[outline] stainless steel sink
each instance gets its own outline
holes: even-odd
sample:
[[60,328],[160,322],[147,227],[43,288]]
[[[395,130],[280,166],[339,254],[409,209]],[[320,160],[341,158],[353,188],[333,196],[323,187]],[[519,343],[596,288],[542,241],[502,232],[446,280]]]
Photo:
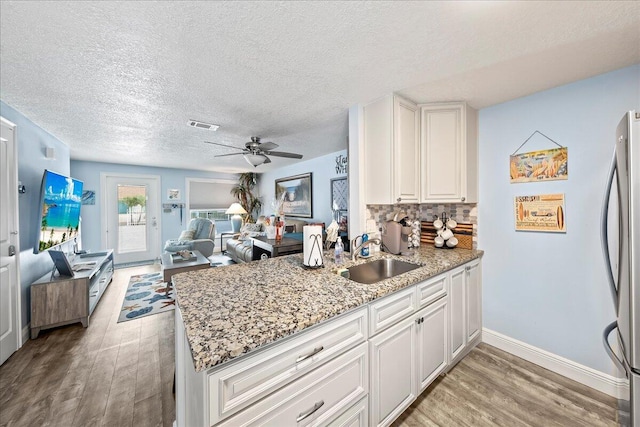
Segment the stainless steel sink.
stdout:
[[349,278],[354,281],[361,283],[368,284],[375,283],[386,279],[391,278],[418,268],[422,266],[391,258],[385,258],[354,266],[348,268],[349,272]]

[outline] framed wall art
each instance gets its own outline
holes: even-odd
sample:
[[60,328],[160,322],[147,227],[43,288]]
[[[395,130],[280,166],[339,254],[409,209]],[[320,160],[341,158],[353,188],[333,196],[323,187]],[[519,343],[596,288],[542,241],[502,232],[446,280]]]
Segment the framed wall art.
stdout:
[[312,204],[312,173],[306,173],[298,175],[275,180],[275,195],[277,200],[283,200],[283,212],[285,216],[309,218],[313,217]]

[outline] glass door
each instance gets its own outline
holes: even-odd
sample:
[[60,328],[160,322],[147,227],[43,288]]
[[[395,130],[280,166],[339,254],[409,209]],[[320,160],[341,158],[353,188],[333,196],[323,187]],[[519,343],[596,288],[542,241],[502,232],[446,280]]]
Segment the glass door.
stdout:
[[113,175],[105,176],[105,201],[104,206],[106,210],[104,235],[106,240],[106,247],[114,249],[114,263],[119,264],[152,261],[158,258],[160,254],[160,229],[158,225],[159,193],[159,177],[144,177]]

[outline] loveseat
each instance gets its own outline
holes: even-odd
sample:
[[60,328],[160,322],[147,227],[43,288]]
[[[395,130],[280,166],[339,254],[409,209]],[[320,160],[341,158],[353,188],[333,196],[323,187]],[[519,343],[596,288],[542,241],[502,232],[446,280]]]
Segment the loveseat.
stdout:
[[[262,216],[255,224],[245,224],[242,228],[240,233],[226,242],[226,254],[237,263],[249,262],[253,260],[253,249],[251,237],[266,236],[264,221]],[[284,237],[296,238],[302,240],[303,227],[308,224],[307,221],[285,218],[285,232]]]

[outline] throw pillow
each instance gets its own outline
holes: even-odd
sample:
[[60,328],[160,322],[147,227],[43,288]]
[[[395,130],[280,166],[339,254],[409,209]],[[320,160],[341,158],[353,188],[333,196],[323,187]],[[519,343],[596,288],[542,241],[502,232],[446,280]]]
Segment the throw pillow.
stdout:
[[261,223],[253,224],[255,223],[249,223],[244,225],[243,230],[243,231],[248,233],[253,232],[260,232],[264,231],[263,228],[263,224]]
[[185,230],[184,232],[183,230],[178,239],[180,242],[190,241],[194,239],[195,231],[193,230]]

